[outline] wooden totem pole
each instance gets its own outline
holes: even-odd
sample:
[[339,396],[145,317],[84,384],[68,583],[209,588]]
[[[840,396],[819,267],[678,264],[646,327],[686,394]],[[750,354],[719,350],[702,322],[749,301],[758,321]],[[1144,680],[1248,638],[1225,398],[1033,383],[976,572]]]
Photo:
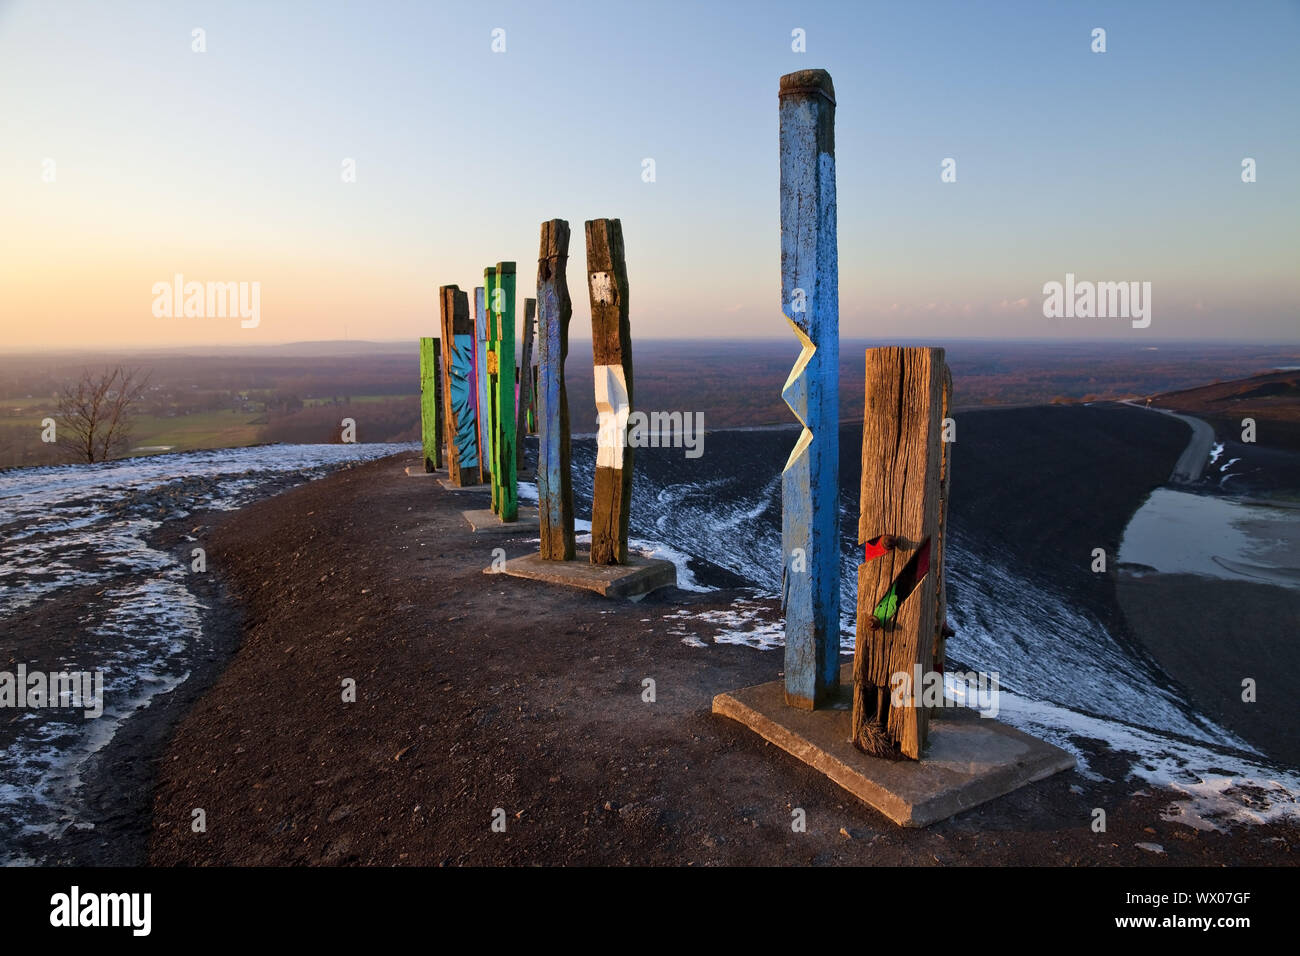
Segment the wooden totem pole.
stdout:
[[782,474],[783,605],[785,616],[785,700],[791,706],[812,710],[823,703],[839,684],[840,572],[838,458],[838,269],[834,125],[835,95],[830,75],[822,70],[804,70],[781,77],[779,94],[782,309],[802,348],[781,395],[804,427]]
[[488,289],[489,342],[488,363],[492,409],[492,458],[491,467],[493,511],[505,522],[517,521],[516,427],[515,408],[515,262],[501,262],[493,269],[485,270],[485,284]]
[[522,348],[518,372],[516,438],[521,442],[523,436],[529,433],[529,414],[532,404],[533,379],[531,365],[533,350],[537,300],[533,298],[524,298],[524,321],[522,339]]
[[592,564],[627,564],[628,553],[628,521],[632,490],[633,449],[626,444],[626,432],[633,399],[633,382],[628,305],[628,284],[620,219],[603,219],[585,222],[588,281],[592,319],[596,404],[599,417],[598,446],[593,492],[591,559]]
[[941,348],[888,348],[866,349],[866,397],[863,427],[861,492],[858,543],[864,546],[864,563],[859,566],[852,727],[852,742],[866,753],[882,756],[902,755],[918,760],[925,744],[929,713],[919,702],[926,671],[942,673],[946,620],[943,571],[943,544],[950,463],[941,432],[950,401],[951,380]]
[[566,274],[570,231],[567,221],[557,219],[542,223],[537,277],[539,373],[538,417],[539,451],[537,478],[539,496],[540,554],[543,559],[561,561],[575,558],[575,538],[570,457],[570,425],[564,374],[572,309]]
[[450,480],[459,487],[481,484],[473,387],[474,328],[470,317],[467,293],[453,285],[440,287],[442,330],[442,364],[447,376],[442,408],[447,442],[448,472]]
[[531,365],[530,371],[531,391],[527,417],[528,421],[527,429],[529,434],[533,435],[537,434],[538,427],[537,420],[537,403],[539,372],[538,364],[535,360]]
[[490,441],[489,416],[490,412],[489,387],[486,363],[488,321],[486,311],[485,287],[475,287],[474,343],[474,364],[477,426],[481,481],[489,481]]
[[498,512],[497,503],[498,494],[496,478],[499,431],[497,427],[498,417],[496,379],[497,362],[493,332],[496,326],[493,314],[493,303],[495,276],[495,267],[487,267],[484,271],[485,299],[485,324],[484,357],[485,379],[487,394],[487,435],[486,460],[491,482],[491,508],[494,513]]
[[431,472],[442,467],[442,435],[439,425],[439,412],[441,404],[440,348],[439,339],[435,337],[421,337],[419,341],[421,405],[421,431],[425,472]]

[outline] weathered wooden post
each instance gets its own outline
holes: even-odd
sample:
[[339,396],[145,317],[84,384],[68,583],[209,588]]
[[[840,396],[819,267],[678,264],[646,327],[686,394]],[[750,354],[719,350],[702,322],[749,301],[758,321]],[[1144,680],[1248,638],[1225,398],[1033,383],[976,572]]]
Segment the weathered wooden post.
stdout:
[[538,398],[539,366],[535,361],[531,367],[531,374],[532,388],[531,399],[529,409],[529,424],[528,428],[529,434],[537,434],[538,428]]
[[472,367],[474,344],[474,329],[469,313],[468,296],[455,285],[440,287],[442,330],[442,363],[447,378],[442,408],[447,440],[448,473],[451,481],[457,486],[476,485],[481,482],[477,436],[477,427],[472,400]]
[[493,509],[505,523],[516,521],[518,508],[517,495],[515,409],[515,262],[500,262],[492,272],[489,297],[490,334],[489,373],[492,377],[494,418],[493,431],[492,492]]
[[476,395],[476,413],[481,482],[489,481],[490,441],[489,416],[490,412],[489,385],[486,360],[488,324],[486,312],[485,287],[475,287],[475,318],[474,366]]
[[861,496],[858,542],[864,546],[864,563],[859,566],[852,728],[852,741],[864,752],[885,757],[899,753],[918,760],[925,743],[929,713],[921,704],[922,680],[934,669],[936,642],[943,634],[945,605],[942,583],[942,538],[947,475],[946,444],[941,441],[942,420],[950,385],[942,348],[867,348],[866,353],[866,397],[863,427]]
[[435,337],[421,337],[419,341],[421,405],[421,431],[425,472],[431,472],[442,467],[442,435],[439,426],[439,411],[441,404],[440,357],[439,339]]
[[591,564],[627,564],[628,519],[632,493],[633,449],[626,444],[626,432],[633,399],[633,377],[628,304],[628,285],[621,222],[617,219],[603,219],[585,222],[588,281],[592,319],[596,403],[599,417],[597,462],[593,488]]
[[539,455],[537,471],[540,529],[540,557],[545,560],[566,561],[575,558],[575,538],[570,457],[570,424],[564,373],[572,308],[566,275],[570,230],[567,221],[557,219],[542,223],[537,277],[539,364],[538,428],[539,436]]
[[536,314],[537,300],[533,298],[524,298],[524,321],[518,379],[518,398],[516,428],[516,440],[522,448],[522,436],[529,433],[528,420],[529,412],[532,402],[532,391],[533,381],[531,369],[531,363],[533,347],[533,333]]
[[838,685],[840,618],[840,569],[838,459],[838,266],[834,127],[835,95],[830,75],[822,70],[804,70],[781,77],[779,93],[780,146],[781,269],[783,310],[803,348],[781,394],[804,427],[782,474],[783,605],[785,616],[785,697],[788,705],[810,710],[822,704]]

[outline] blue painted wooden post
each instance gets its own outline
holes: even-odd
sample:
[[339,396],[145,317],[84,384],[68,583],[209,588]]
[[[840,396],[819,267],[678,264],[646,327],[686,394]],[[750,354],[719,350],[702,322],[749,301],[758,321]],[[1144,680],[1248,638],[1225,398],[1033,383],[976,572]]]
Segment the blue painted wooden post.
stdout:
[[478,424],[478,443],[482,481],[488,482],[490,473],[490,449],[488,379],[486,367],[486,357],[488,326],[486,311],[485,287],[475,287],[475,325],[474,364],[476,383],[476,412]]
[[840,629],[840,564],[838,462],[838,282],[834,128],[834,92],[830,75],[822,70],[805,70],[781,77],[779,96],[782,308],[803,348],[781,394],[804,427],[782,475],[783,604],[785,616],[785,698],[788,705],[811,710],[822,703],[838,685]]
[[567,254],[570,232],[568,222],[558,219],[542,223],[537,278],[539,392],[538,407],[539,456],[537,470],[540,530],[540,557],[547,560],[573,560],[575,556],[575,538],[570,457],[570,426],[564,375],[572,307],[567,285]]

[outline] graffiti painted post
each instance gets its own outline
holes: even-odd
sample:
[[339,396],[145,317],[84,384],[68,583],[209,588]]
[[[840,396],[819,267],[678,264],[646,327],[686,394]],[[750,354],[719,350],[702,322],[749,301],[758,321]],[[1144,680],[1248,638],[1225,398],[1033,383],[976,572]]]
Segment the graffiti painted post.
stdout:
[[440,361],[440,348],[439,339],[435,337],[421,337],[419,341],[421,409],[421,431],[425,472],[431,472],[442,467],[442,437],[439,427],[439,415],[441,402]]
[[492,378],[493,427],[492,496],[494,510],[504,523],[517,521],[518,503],[517,499],[515,394],[515,291],[516,279],[514,262],[499,262],[492,272],[489,296],[490,347],[489,360],[489,373]]
[[[934,667],[936,640],[943,628],[942,568],[943,488],[949,478],[941,435],[943,411],[950,381],[942,349],[886,347],[866,349],[866,396],[863,427],[861,496],[858,541],[864,548],[864,562],[859,568],[852,724],[852,741],[864,752],[883,757],[899,753],[918,760],[926,739],[929,712],[921,703],[921,687],[914,686],[917,666],[923,675]],[[907,675],[904,683],[894,683],[895,675]],[[890,699],[902,687],[901,700]]]
[[603,219],[585,222],[588,282],[592,319],[596,403],[599,417],[597,462],[593,488],[591,564],[627,564],[628,519],[632,492],[633,450],[626,442],[627,424],[633,401],[633,377],[628,304],[628,283],[621,223],[619,219]]
[[788,705],[810,710],[822,704],[838,685],[840,617],[840,556],[838,500],[838,272],[834,129],[835,95],[830,75],[822,70],[804,70],[781,77],[779,93],[782,311],[803,348],[782,391],[783,398],[804,427],[782,474],[783,605],[785,618],[785,697]]
[[540,529],[540,556],[546,560],[572,560],[575,556],[575,538],[570,457],[570,424],[564,373],[572,308],[567,282],[567,264],[570,229],[567,221],[557,219],[542,223],[537,277],[539,372],[538,415],[539,455],[537,471]]
[[487,333],[488,328],[484,287],[475,287],[474,341],[475,411],[476,416],[481,482],[489,481],[490,440],[489,423],[488,377],[486,367]]
[[447,465],[449,478],[456,486],[477,485],[481,482],[477,437],[477,427],[473,404],[473,368],[474,332],[469,310],[467,293],[453,285],[440,287],[442,334],[442,365],[446,375],[442,408],[447,447]]
[[497,362],[495,332],[498,326],[493,314],[493,304],[496,267],[486,267],[484,271],[485,301],[485,329],[484,352],[485,383],[487,395],[487,409],[486,462],[489,470],[491,497],[491,511],[499,514],[498,505],[497,467],[498,449]]

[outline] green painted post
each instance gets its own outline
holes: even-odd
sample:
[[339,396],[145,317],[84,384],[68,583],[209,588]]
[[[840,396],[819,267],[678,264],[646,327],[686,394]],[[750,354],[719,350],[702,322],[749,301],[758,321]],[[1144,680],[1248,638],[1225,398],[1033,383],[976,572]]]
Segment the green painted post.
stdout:
[[487,462],[491,472],[490,478],[491,504],[492,511],[499,514],[499,485],[495,476],[499,467],[497,390],[496,385],[498,364],[497,359],[497,323],[494,312],[496,268],[487,266],[484,270],[484,281],[486,312],[485,345],[485,373],[487,404],[486,418],[487,428]]
[[499,262],[493,272],[494,291],[490,315],[494,326],[494,344],[496,348],[495,406],[497,411],[495,458],[492,471],[494,509],[504,523],[517,521],[517,453],[515,371],[515,295],[516,273],[514,262]]
[[439,372],[440,340],[436,337],[420,337],[419,342],[420,365],[421,431],[425,472],[431,472],[442,467],[442,438],[439,427],[439,409],[441,402],[441,384]]

